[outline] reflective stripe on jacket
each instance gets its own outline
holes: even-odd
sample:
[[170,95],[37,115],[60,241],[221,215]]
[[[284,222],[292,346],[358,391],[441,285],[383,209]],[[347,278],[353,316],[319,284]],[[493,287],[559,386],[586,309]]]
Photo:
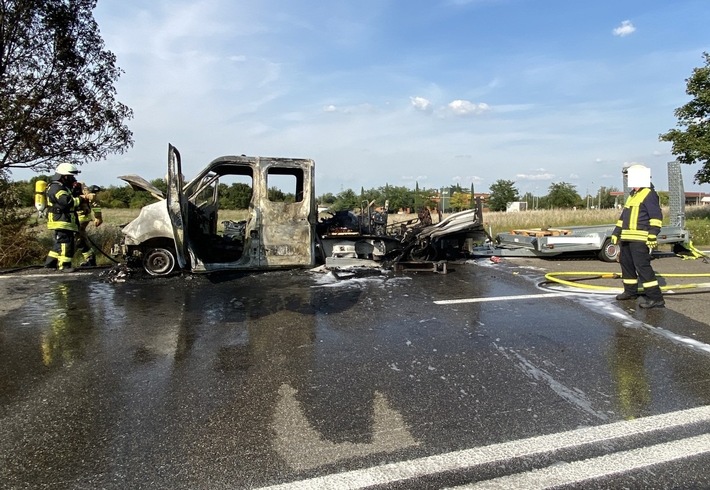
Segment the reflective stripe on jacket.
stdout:
[[47,227],[51,230],[62,229],[70,231],[78,231],[78,219],[76,210],[78,209],[81,199],[73,196],[71,190],[61,182],[56,180],[51,182],[46,191],[49,209]]
[[621,240],[628,241],[640,241],[645,242],[650,239],[655,240],[659,232],[662,225],[662,212],[660,207],[659,198],[657,194],[653,188],[643,188],[635,192],[632,192],[625,204],[623,210],[614,230],[613,234],[620,237]]

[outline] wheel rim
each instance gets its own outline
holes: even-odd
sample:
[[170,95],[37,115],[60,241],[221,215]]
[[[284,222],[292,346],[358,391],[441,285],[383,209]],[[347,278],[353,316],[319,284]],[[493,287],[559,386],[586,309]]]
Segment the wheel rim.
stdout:
[[615,259],[619,252],[619,248],[617,244],[610,243],[606,245],[605,249],[605,253],[608,259],[611,261],[615,260]]
[[151,275],[158,276],[166,275],[171,273],[175,266],[175,256],[171,251],[163,248],[157,248],[148,250],[144,257],[143,266],[147,273]]

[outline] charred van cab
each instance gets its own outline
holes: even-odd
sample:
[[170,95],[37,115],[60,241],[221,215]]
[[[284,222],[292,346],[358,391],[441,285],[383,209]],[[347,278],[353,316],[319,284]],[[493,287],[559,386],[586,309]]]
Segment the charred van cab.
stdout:
[[[309,159],[227,156],[214,159],[189,182],[183,182],[180,153],[170,144],[168,152],[167,196],[139,176],[126,176],[120,177],[132,185],[148,191],[160,200],[143,207],[138,217],[123,228],[124,240],[120,251],[130,260],[139,260],[146,271],[153,275],[168,275],[177,268],[193,272],[206,272],[247,269],[252,270],[264,270],[314,266],[316,261],[315,241],[314,237],[317,214],[314,186],[314,161]],[[235,177],[245,178],[251,181],[252,196],[247,219],[241,223],[228,225],[226,234],[222,229],[218,234],[220,193],[220,183]],[[270,180],[284,178],[293,184],[294,202],[277,202],[269,199]]]

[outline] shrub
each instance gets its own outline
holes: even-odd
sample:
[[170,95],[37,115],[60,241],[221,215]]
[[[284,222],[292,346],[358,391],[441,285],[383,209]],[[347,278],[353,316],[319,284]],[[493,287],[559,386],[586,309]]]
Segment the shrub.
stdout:
[[23,266],[43,260],[47,250],[37,238],[34,232],[32,222],[33,210],[21,207],[23,197],[19,191],[18,187],[0,178],[0,268],[7,268]]

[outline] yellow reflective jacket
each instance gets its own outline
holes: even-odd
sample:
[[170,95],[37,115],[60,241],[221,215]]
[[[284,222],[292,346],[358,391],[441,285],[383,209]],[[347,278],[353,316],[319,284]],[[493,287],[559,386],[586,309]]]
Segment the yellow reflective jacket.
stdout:
[[53,180],[50,184],[46,191],[48,204],[48,219],[47,226],[49,230],[53,230],[62,229],[70,231],[78,231],[78,223],[77,210],[80,206],[81,198],[73,196],[71,190],[59,180]]
[[650,188],[642,188],[637,191],[631,193],[625,204],[620,217],[616,224],[613,234],[618,237],[623,241],[638,241],[645,242],[649,240],[655,241],[662,225],[662,213],[658,195],[652,187]]

